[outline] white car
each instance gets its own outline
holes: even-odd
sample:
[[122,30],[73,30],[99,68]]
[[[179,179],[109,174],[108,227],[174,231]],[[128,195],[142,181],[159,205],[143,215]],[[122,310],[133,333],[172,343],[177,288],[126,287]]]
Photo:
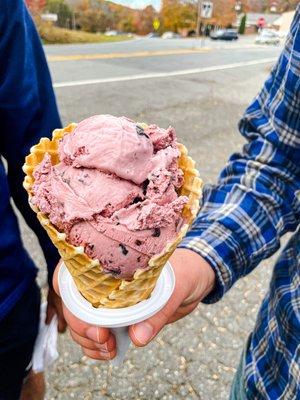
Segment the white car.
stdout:
[[180,38],[180,35],[175,33],[171,31],[168,31],[166,32],[162,35],[163,40],[164,39],[169,39]]
[[106,31],[105,34],[107,36],[117,36],[118,34],[119,33],[115,30],[108,30],[110,31]]
[[261,31],[261,33],[256,37],[255,42],[257,44],[264,44],[279,45],[281,41],[277,31],[272,30],[268,30],[264,29],[266,30]]

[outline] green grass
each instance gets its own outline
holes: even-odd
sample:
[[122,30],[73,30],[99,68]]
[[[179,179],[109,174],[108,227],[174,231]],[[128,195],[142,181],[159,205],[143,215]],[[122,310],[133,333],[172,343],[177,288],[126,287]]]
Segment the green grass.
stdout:
[[38,24],[38,29],[42,40],[44,44],[54,44],[77,43],[87,43],[110,42],[114,42],[119,41],[130,40],[131,38],[126,35],[108,36],[102,34],[85,32],[81,31],[76,31],[55,27],[49,24]]

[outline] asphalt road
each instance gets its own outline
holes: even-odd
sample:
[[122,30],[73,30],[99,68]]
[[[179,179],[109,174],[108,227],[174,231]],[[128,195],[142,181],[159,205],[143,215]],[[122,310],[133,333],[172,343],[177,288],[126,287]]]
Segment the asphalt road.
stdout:
[[[65,124],[99,113],[108,113],[128,116],[136,120],[154,123],[166,127],[171,124],[176,128],[179,140],[186,144],[197,163],[203,180],[214,183],[220,170],[231,153],[241,148],[244,140],[238,135],[237,124],[243,111],[257,92],[270,71],[273,62],[280,52],[280,48],[268,47],[254,47],[251,38],[235,43],[211,43],[207,40],[204,50],[198,40],[140,40],[112,44],[45,46],[49,60],[61,115]],[[209,306],[202,305],[190,316],[165,329],[147,349],[131,349],[123,367],[111,368],[107,364],[89,360],[82,356],[80,349],[65,335],[60,338],[60,359],[48,374],[48,399],[66,400],[71,398],[88,400],[111,399],[185,399],[224,400],[228,398],[230,383],[238,361],[243,344],[254,323],[257,310],[267,287],[272,263],[272,259],[242,280],[217,304]],[[24,239],[31,253],[40,265],[44,264],[34,237],[22,224]],[[63,57],[63,61],[53,61],[59,57]],[[43,269],[40,280],[44,279]]]

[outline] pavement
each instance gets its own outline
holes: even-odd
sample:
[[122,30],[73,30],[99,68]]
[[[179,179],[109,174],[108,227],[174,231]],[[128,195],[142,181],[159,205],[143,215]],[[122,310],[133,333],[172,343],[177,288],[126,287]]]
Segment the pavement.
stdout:
[[[198,48],[200,43],[196,39],[182,40],[141,39],[127,42],[109,44],[45,46],[48,58],[58,56],[85,55],[79,58],[60,61],[50,61],[50,69],[55,83],[65,83],[55,89],[61,114],[64,124],[99,113],[108,113],[128,116],[138,121],[152,122],[166,128],[170,124],[176,127],[179,140],[185,143],[197,163],[203,182],[215,182],[220,171],[231,153],[240,150],[244,142],[237,129],[237,123],[243,112],[266,78],[274,61],[280,53],[279,47],[255,47],[249,38],[235,43],[219,43],[205,42],[205,51],[132,57],[127,53],[148,52],[173,52]],[[71,399],[96,400],[164,399],[177,400],[224,400],[228,398],[231,381],[237,365],[243,345],[254,324],[258,308],[267,289],[274,260],[274,256],[235,285],[233,289],[217,304],[207,306],[202,304],[188,317],[166,328],[148,347],[141,349],[131,347],[123,367],[112,367],[107,363],[90,360],[83,356],[79,347],[73,343],[68,334],[59,337],[59,360],[47,373],[47,400],[67,400]],[[40,282],[45,280],[44,261],[34,236],[21,221],[24,240],[31,254],[41,267]],[[91,54],[115,54],[126,53],[125,57],[89,58]]]

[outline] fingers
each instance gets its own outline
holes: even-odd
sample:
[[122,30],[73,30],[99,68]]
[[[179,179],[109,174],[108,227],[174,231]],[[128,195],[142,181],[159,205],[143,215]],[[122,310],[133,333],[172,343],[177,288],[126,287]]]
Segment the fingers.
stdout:
[[174,292],[166,306],[160,311],[148,320],[142,322],[129,327],[129,334],[133,342],[137,346],[144,346],[150,342],[168,322],[171,318],[182,302],[182,296],[179,290]]
[[[193,252],[180,249],[175,252],[171,260],[176,279],[175,289],[170,299],[165,307],[155,315],[149,319],[138,324],[133,325],[129,329],[129,334],[134,344],[138,346],[144,346],[150,342],[167,323],[173,322],[191,312],[196,306],[199,301],[199,295],[195,296],[195,289],[198,288],[198,282],[201,281],[200,269],[198,266],[201,257]],[[186,274],[187,264],[189,267],[189,275]],[[184,303],[185,307],[181,307]]]
[[110,334],[107,342],[103,344],[96,343],[89,339],[80,336],[75,332],[70,329],[70,333],[75,342],[79,344],[82,348],[84,354],[91,358],[101,360],[106,360],[113,359],[116,355],[116,343],[114,335]]
[[64,316],[66,321],[70,328],[80,336],[85,337],[97,343],[102,344],[108,341],[109,336],[110,332],[107,328],[98,327],[90,325],[82,321],[77,318],[65,307],[63,307]]
[[[75,342],[77,342],[82,348],[85,355],[91,358],[101,360],[108,360],[114,358],[116,355],[116,343],[114,335],[106,328],[92,326],[80,320],[76,317],[63,305],[63,312],[64,318],[58,314],[58,330],[61,332],[65,331],[66,324],[69,326],[71,335]],[[61,263],[60,261],[54,272],[53,279],[53,287],[57,295],[59,295],[58,274]]]
[[116,354],[116,350],[115,350],[111,352],[102,352],[98,350],[91,350],[83,348],[83,350],[84,354],[90,358],[100,360],[110,360],[114,358],[115,358]]
[[75,342],[77,343],[82,347],[89,350],[95,350],[103,352],[112,352],[117,349],[116,348],[116,342],[115,338],[113,334],[110,334],[108,340],[104,344],[100,344],[89,339],[85,337],[83,337],[79,335],[75,332],[70,329],[70,333]]

